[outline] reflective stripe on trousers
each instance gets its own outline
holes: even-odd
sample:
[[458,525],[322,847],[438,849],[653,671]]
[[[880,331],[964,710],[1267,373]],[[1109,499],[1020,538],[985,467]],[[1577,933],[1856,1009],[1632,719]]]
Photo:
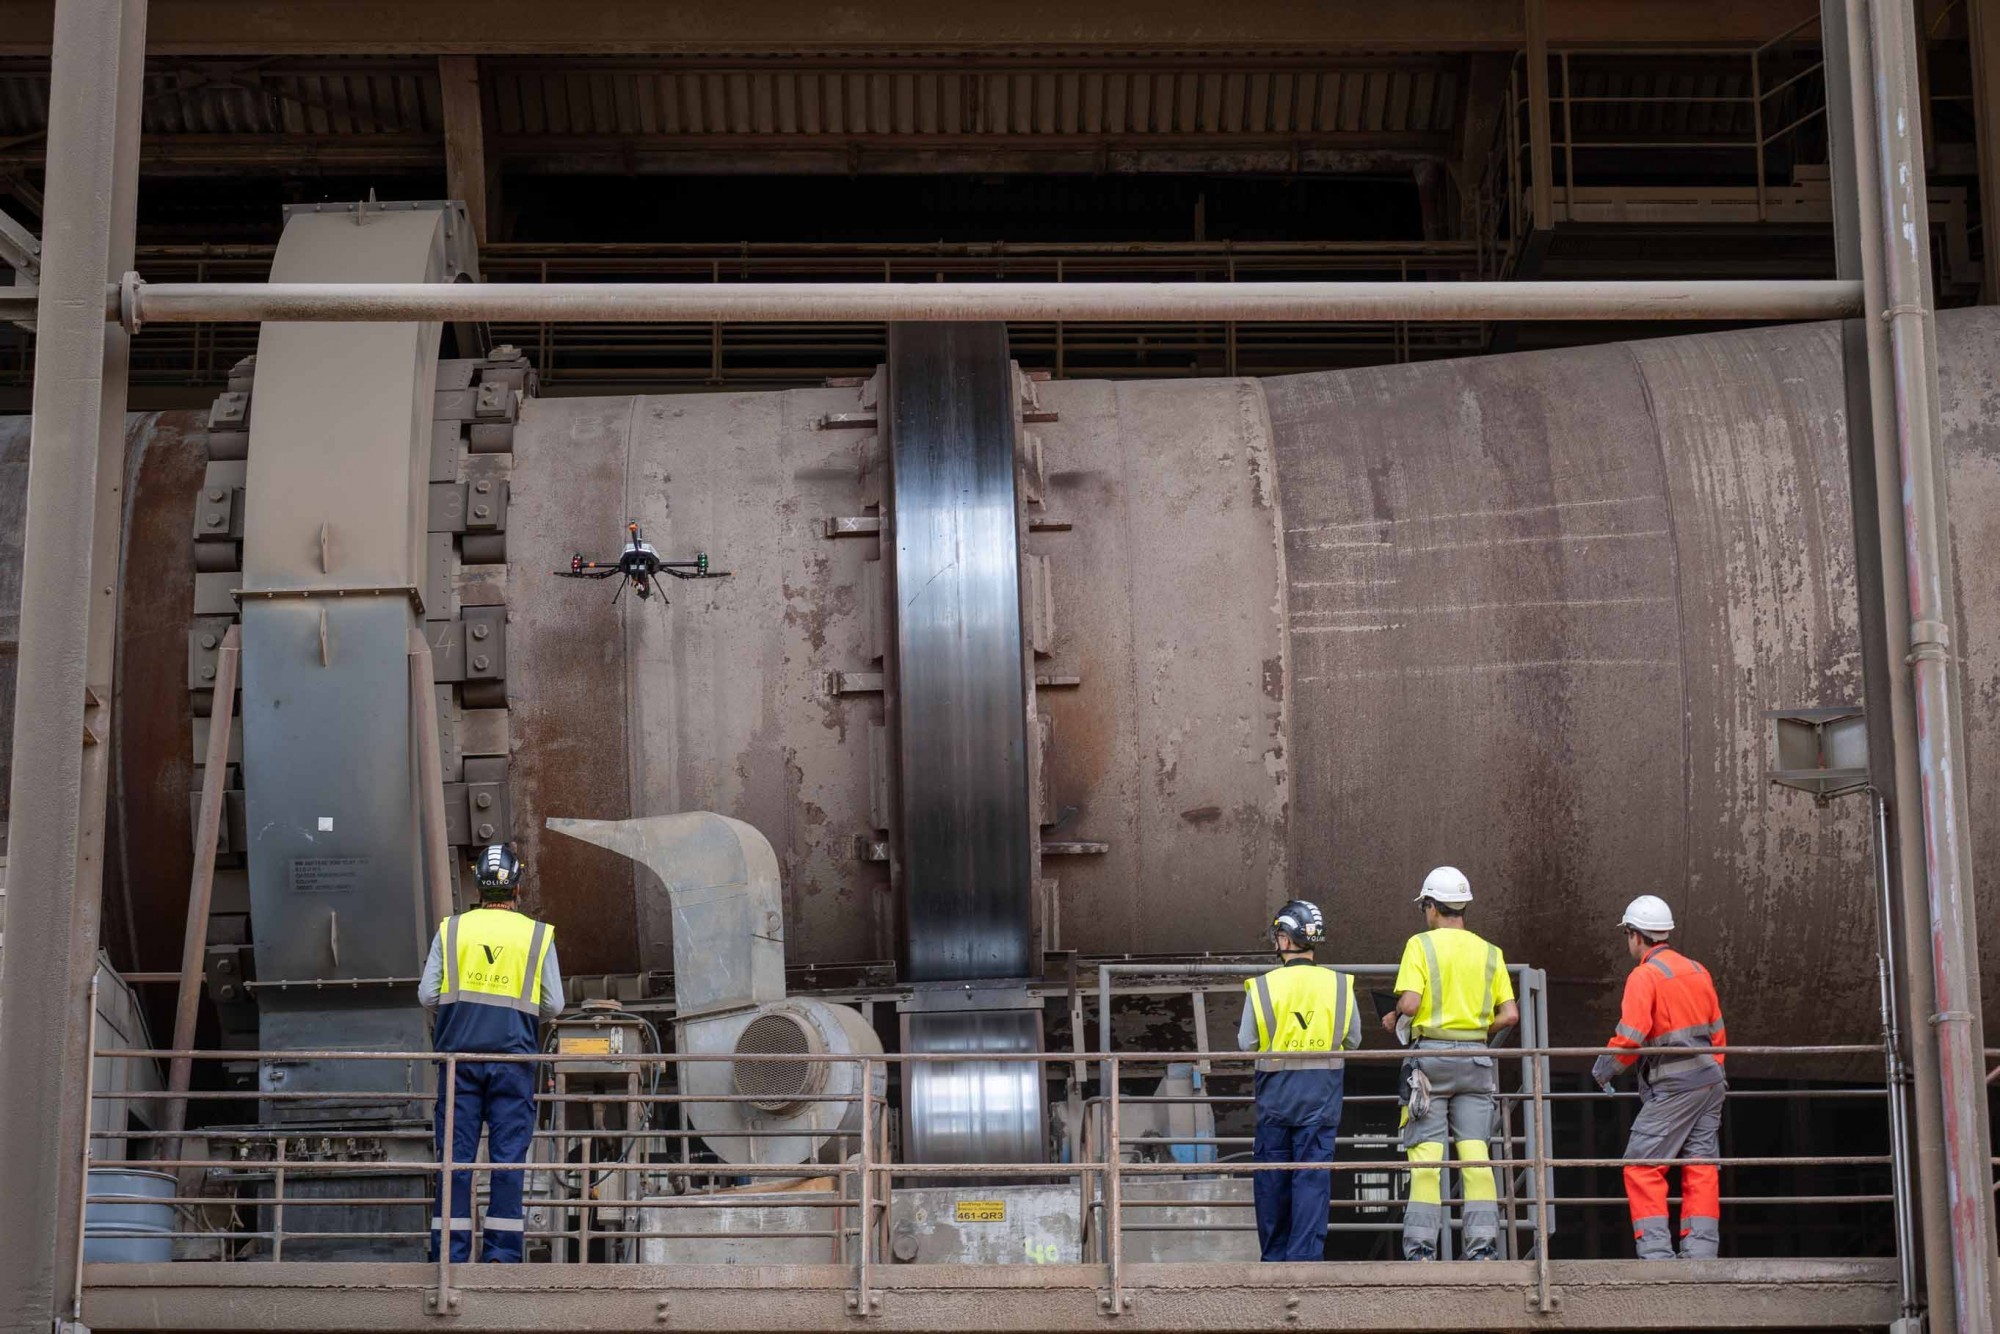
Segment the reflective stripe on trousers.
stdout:
[[1446,1220],[1442,1202],[1442,1173],[1447,1138],[1457,1161],[1462,1194],[1464,1254],[1467,1259],[1497,1258],[1499,1225],[1496,1178],[1488,1163],[1495,1116],[1497,1075],[1494,1059],[1481,1044],[1454,1045],[1425,1040],[1415,1050],[1410,1060],[1431,1080],[1432,1100],[1428,1114],[1413,1120],[1405,1106],[1402,1141],[1411,1163],[1409,1204],[1404,1216],[1403,1251],[1407,1259],[1434,1259],[1439,1253],[1440,1235]]
[[[1668,1167],[1661,1161],[1682,1158],[1713,1158],[1719,1156],[1719,1129],[1727,1085],[1716,1083],[1696,1088],[1652,1093],[1635,1120],[1625,1155],[1632,1162],[1623,1172],[1639,1259],[1664,1259],[1674,1255],[1668,1224]],[[1718,1254],[1720,1206],[1718,1168],[1711,1163],[1681,1165],[1683,1256],[1708,1259]]]
[[[483,1128],[487,1138],[489,1195],[480,1259],[487,1262],[513,1263],[522,1260],[523,1240],[522,1205],[523,1171],[504,1166],[523,1163],[531,1143],[534,1123],[534,1068],[526,1063],[461,1061],[456,1068],[450,1183],[436,1215],[449,1215],[450,1251],[453,1263],[471,1260],[473,1172],[457,1166],[476,1162]],[[441,1080],[433,1121],[441,1159],[446,1088]],[[434,1224],[431,1259],[436,1261],[443,1238]]]

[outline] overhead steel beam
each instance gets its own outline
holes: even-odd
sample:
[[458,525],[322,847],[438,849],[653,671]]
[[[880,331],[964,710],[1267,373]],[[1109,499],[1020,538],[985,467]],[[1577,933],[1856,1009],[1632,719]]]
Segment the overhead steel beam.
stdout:
[[0,1269],[0,1332],[46,1334],[56,1321],[74,1317],[69,1284],[80,1239],[90,982],[96,971],[110,742],[128,335],[97,310],[98,285],[131,264],[136,213],[138,140],[145,43],[146,0],[62,0],[56,11],[50,108],[51,167],[48,172],[25,528],[13,738],[6,960],[0,971],[0,1117],[8,1149],[0,1161],[0,1231],[9,1252]]
[[[993,49],[999,47],[1223,50],[1265,48],[1359,51],[1519,49],[1523,39],[1519,7],[1485,0],[1409,0],[1389,6],[1374,0],[1243,0],[1224,6],[1205,0],[1156,0],[1144,5],[1032,0],[1003,4],[917,0],[863,0],[831,7],[816,0],[767,0],[758,4],[662,5],[652,0],[598,0],[556,6],[535,0],[303,0],[262,7],[248,24],[240,0],[157,0],[152,50],[168,54],[488,54],[546,51],[564,54],[737,50],[744,51]],[[1810,0],[1548,0],[1550,41],[1563,45],[1760,44],[1815,12]],[[0,54],[36,54],[48,51],[51,0],[0,0]]]
[[[1441,132],[1315,131],[1296,133],[1131,135],[1037,134],[980,136],[957,134],[589,134],[488,136],[485,165],[489,194],[496,168],[541,175],[882,175],[1009,171],[1109,175],[1259,173],[1321,175],[1401,172],[1420,162],[1440,161],[1449,151],[1450,136]],[[329,134],[192,134],[148,135],[143,146],[142,167],[146,175],[191,177],[259,173],[323,176],[385,171],[432,172],[451,163],[451,137],[425,133]],[[0,172],[41,167],[45,146],[36,142],[0,150]]]
[[[300,321],[414,321],[739,322],[1012,321],[1121,322],[1219,320],[1289,322],[1336,320],[1427,321],[1527,320],[1770,321],[1836,319],[1861,313],[1861,284],[1851,281],[1340,282],[926,283],[549,283],[440,285],[400,283],[144,283],[133,276],[107,294],[107,314],[136,329],[147,324]],[[18,317],[8,298],[0,296],[0,319]]]
[[488,164],[478,60],[473,56],[440,56],[438,70],[444,123],[447,198],[464,202],[477,241],[482,245],[488,240]]

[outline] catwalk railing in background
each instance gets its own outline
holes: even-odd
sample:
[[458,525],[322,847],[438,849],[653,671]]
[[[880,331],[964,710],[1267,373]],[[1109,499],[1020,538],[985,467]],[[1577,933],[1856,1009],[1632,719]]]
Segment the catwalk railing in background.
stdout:
[[[1728,200],[1731,222],[1770,222],[1776,193],[1792,188],[1797,163],[1824,164],[1823,124],[1826,109],[1817,41],[1800,38],[1818,22],[1815,14],[1756,47],[1551,49],[1546,109],[1532,102],[1523,53],[1509,71],[1506,103],[1476,195],[1481,269],[1511,276],[1531,232],[1582,217],[1583,205],[1618,198],[1632,203],[1650,187],[1664,199],[1676,184],[1673,172],[1656,169],[1668,154],[1741,179],[1741,187],[1702,185],[1698,194],[1711,207]],[[1536,187],[1531,164],[1535,119],[1547,116],[1553,216],[1534,218]],[[1602,152],[1641,152],[1655,168],[1653,174],[1625,181],[1608,180],[1589,155]],[[1786,163],[1781,176],[1770,170],[1774,157]],[[1577,154],[1587,155],[1580,173]]]
[[[1128,1135],[1122,1122],[1128,1109],[1162,1101],[1122,1089],[1135,1070],[1186,1062],[1246,1070],[1258,1054],[1232,1051],[981,1053],[981,1061],[1033,1061],[1051,1070],[1083,1061],[1100,1076],[1078,1161],[1041,1164],[912,1164],[893,1161],[885,1098],[873,1092],[876,1074],[922,1062],[964,1060],[957,1054],[723,1056],[644,1053],[478,1057],[413,1052],[92,1050],[92,1061],[162,1062],[182,1055],[201,1063],[287,1061],[399,1063],[414,1077],[432,1071],[454,1090],[458,1064],[475,1060],[663,1069],[705,1060],[859,1065],[861,1095],[802,1094],[800,1100],[858,1103],[858,1124],[827,1165],[691,1162],[701,1131],[650,1121],[654,1109],[758,1100],[770,1094],[576,1093],[542,1096],[539,1108],[566,1117],[565,1107],[644,1109],[645,1118],[626,1127],[537,1125],[535,1144],[556,1160],[529,1163],[529,1212],[554,1225],[525,1228],[533,1258],[586,1264],[643,1240],[817,1239],[854,1271],[850,1309],[868,1311],[876,1300],[870,1273],[887,1261],[889,1213],[897,1190],[931,1183],[1054,1181],[1079,1189],[1083,1258],[1100,1268],[1106,1310],[1121,1310],[1127,1233],[1176,1229],[1158,1220],[1163,1201],[1127,1199],[1126,1183],[1151,1178],[1225,1178],[1277,1171],[1400,1174],[1410,1169],[1400,1156],[1346,1157],[1327,1164],[1126,1161],[1165,1142]],[[280,1124],[188,1130],[177,1144],[146,1127],[89,1131],[87,1168],[171,1172],[181,1182],[174,1195],[151,1200],[197,1225],[174,1227],[171,1237],[206,1258],[285,1260],[286,1245],[348,1238],[420,1244],[431,1229],[287,1230],[286,1210],[414,1210],[426,1221],[444,1206],[427,1193],[387,1199],[362,1193],[312,1196],[300,1187],[316,1179],[426,1178],[463,1173],[479,1180],[507,1167],[454,1161],[450,1151],[458,1098],[444,1103],[442,1149],[408,1117],[428,1112],[432,1095],[415,1090],[356,1094],[242,1090],[193,1092],[193,1101],[295,1109],[325,1103],[351,1117],[358,1108],[405,1113],[402,1126],[349,1121],[339,1130]],[[1528,1299],[1539,1311],[1553,1310],[1547,1242],[1557,1205],[1618,1204],[1617,1198],[1563,1197],[1558,1173],[1625,1167],[1625,1159],[1560,1155],[1550,1143],[1549,1109],[1567,1095],[1549,1089],[1550,1058],[1594,1058],[1603,1049],[1530,1046],[1490,1050],[1496,1061],[1519,1063],[1520,1086],[1502,1093],[1503,1105],[1521,1109],[1519,1132],[1507,1118],[1491,1165],[1508,1184],[1502,1200],[1510,1252],[1535,1264]],[[831,1178],[833,1198],[799,1198],[795,1206],[826,1217],[823,1228],[739,1232],[645,1227],[641,1211],[714,1210],[771,1202],[740,1194],[690,1193],[705,1184]],[[1903,1178],[1892,1153],[1725,1156],[1712,1160],[1731,1176],[1742,1169],[1777,1168],[1880,1172],[1893,1182],[1890,1191],[1758,1194],[1735,1188],[1724,1199],[1730,1207],[1845,1208],[1895,1203]],[[1729,1048],[1732,1070],[1770,1058],[1883,1058],[1882,1046],[1858,1045]],[[164,1097],[152,1091],[105,1091],[93,1086],[91,1102],[123,1107]],[[438,1301],[448,1303],[455,1264],[446,1245],[436,1262]],[[205,1210],[235,1216],[247,1208],[256,1227],[200,1227]],[[1350,1066],[1404,1060],[1394,1049],[1348,1052]],[[1397,1231],[1400,1222],[1335,1219],[1337,1230]],[[1393,1210],[1394,1199],[1336,1200],[1335,1209]],[[1384,1149],[1383,1136],[1347,1137],[1343,1150]],[[85,1204],[129,1204],[129,1194],[90,1194]],[[1207,1094],[1199,1100],[1224,1110],[1248,1099]],[[1803,1091],[1754,1091],[1734,1097],[1822,1096]],[[399,1143],[419,1151],[403,1161],[390,1158],[384,1146]],[[315,1143],[321,1156],[301,1161],[286,1148]],[[744,1140],[797,1132],[733,1131],[726,1137]],[[1881,1089],[1832,1090],[1836,1096],[1880,1097]],[[1219,1151],[1242,1137],[1200,1138]],[[211,1142],[232,1145],[227,1157],[205,1150]],[[74,1283],[80,1304],[85,1272],[80,1261]],[[592,1243],[617,1243],[592,1261]],[[1356,1105],[1394,1099],[1360,1095]]]

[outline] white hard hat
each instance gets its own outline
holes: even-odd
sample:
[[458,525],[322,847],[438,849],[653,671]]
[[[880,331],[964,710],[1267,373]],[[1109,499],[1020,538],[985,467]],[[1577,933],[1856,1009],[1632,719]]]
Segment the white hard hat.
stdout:
[[1675,923],[1671,910],[1664,900],[1654,895],[1642,895],[1629,902],[1620,924],[1653,935],[1665,934],[1675,929]]
[[1458,868],[1450,866],[1441,866],[1432,870],[1425,879],[1422,890],[1416,901],[1421,903],[1425,898],[1446,906],[1460,906],[1470,903],[1473,897],[1468,878]]

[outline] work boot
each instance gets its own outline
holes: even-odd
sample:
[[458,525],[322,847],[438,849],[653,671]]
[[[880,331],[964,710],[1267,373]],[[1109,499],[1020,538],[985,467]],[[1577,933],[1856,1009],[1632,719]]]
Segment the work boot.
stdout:
[[1465,1259],[1469,1261],[1492,1261],[1498,1259],[1497,1241],[1493,1239],[1474,1239],[1468,1238],[1465,1242]]
[[1644,1260],[1668,1260],[1676,1258],[1666,1218],[1661,1217],[1635,1220],[1634,1225],[1637,1258]]
[[1719,1252],[1719,1219],[1694,1217],[1685,1219],[1681,1240],[1680,1259],[1715,1259]]

